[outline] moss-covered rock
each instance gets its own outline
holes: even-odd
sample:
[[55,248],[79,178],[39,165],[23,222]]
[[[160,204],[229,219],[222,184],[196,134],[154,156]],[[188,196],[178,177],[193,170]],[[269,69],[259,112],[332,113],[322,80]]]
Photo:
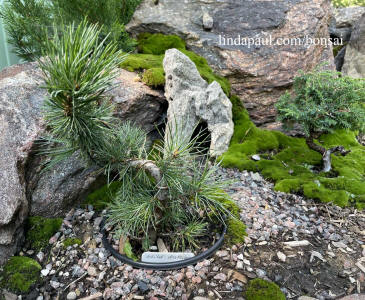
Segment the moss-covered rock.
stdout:
[[251,280],[248,284],[247,289],[245,294],[246,300],[285,300],[286,298],[284,294],[280,289],[275,283],[260,279],[256,278],[258,279]]
[[111,201],[121,186],[121,182],[115,181],[113,182],[105,185],[99,189],[89,194],[83,202],[83,205],[92,205],[95,211],[100,211],[106,208],[107,204]]
[[0,287],[11,291],[17,293],[24,293],[28,292],[31,287],[38,281],[40,275],[41,267],[36,261],[30,258],[21,256],[15,256],[10,258],[8,262],[4,265],[3,271],[0,275]]
[[[358,143],[355,132],[339,130],[332,134],[322,135],[317,142],[328,148],[342,144],[346,149],[350,149],[351,153],[346,156],[340,156],[332,155],[333,174],[330,178],[328,174],[316,171],[320,169],[322,155],[309,149],[303,138],[294,138],[277,131],[270,131],[257,128],[251,121],[247,112],[242,106],[240,100],[232,95],[231,100],[233,107],[233,117],[235,128],[229,149],[221,158],[223,167],[236,167],[241,170],[247,170],[257,172],[261,172],[264,177],[275,182],[275,189],[284,192],[301,193],[309,198],[318,199],[324,202],[332,202],[340,206],[355,204],[359,208],[365,207],[364,197],[365,193],[365,147]],[[260,154],[261,160],[256,162],[250,158],[254,154]]]
[[162,63],[163,61],[165,51],[172,48],[175,48],[179,50],[189,57],[195,64],[201,76],[209,83],[216,81],[221,85],[225,93],[229,96],[230,90],[230,82],[225,78],[214,74],[206,59],[186,49],[185,43],[179,36],[144,33],[139,35],[138,40],[138,46],[139,54],[130,54],[122,64],[121,67],[129,71],[143,71],[142,77],[142,81],[152,87],[164,86],[165,81],[163,67]]
[[26,240],[30,243],[30,247],[33,249],[39,250],[47,246],[51,237],[59,230],[63,222],[62,218],[46,218],[38,216],[28,218],[26,225]]
[[64,248],[65,247],[67,247],[75,245],[80,245],[82,244],[82,240],[77,238],[68,238],[63,241]]

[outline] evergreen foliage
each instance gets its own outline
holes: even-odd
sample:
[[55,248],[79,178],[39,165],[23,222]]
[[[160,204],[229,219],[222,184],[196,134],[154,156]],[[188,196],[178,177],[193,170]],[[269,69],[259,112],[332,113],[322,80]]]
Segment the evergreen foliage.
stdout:
[[181,135],[179,130],[164,143],[156,143],[150,151],[146,146],[146,135],[142,130],[127,122],[121,122],[113,118],[112,113],[113,108],[104,92],[111,88],[117,69],[124,57],[114,43],[106,45],[98,40],[100,30],[94,25],[89,26],[85,20],[77,27],[68,25],[63,32],[47,43],[47,58],[38,62],[45,75],[45,86],[50,96],[44,107],[44,115],[50,130],[48,154],[52,155],[54,164],[77,151],[87,162],[98,166],[101,172],[105,172],[111,182],[116,179],[121,186],[107,207],[107,224],[113,228],[117,237],[126,236],[143,241],[143,247],[148,248],[151,232],[168,233],[165,239],[170,239],[175,250],[197,246],[196,239],[206,233],[207,223],[218,220],[223,223],[226,216],[231,215],[220,199],[228,197],[222,190],[226,183],[218,180],[217,173],[217,165],[211,166],[209,160],[203,159],[197,143],[198,137],[193,138]]
[[280,98],[276,106],[278,113],[278,119],[283,122],[285,126],[290,128],[294,124],[299,123],[302,127],[306,136],[306,142],[309,148],[323,155],[323,171],[328,172],[331,170],[331,154],[338,152],[345,156],[348,153],[342,145],[336,145],[329,150],[313,141],[323,134],[331,133],[340,129],[356,131],[365,129],[365,79],[355,79],[345,76],[341,77],[340,73],[331,71],[321,71],[315,70],[306,74],[302,73],[294,79],[294,96],[291,96],[288,92]]
[[5,28],[7,32],[8,40],[9,44],[13,45],[15,54],[19,57],[27,61],[33,61],[41,55],[44,43],[48,36],[53,36],[52,27],[52,8],[48,1],[44,0],[6,0],[0,7],[0,16],[3,20]]
[[97,158],[94,153],[104,145],[104,141],[111,133],[111,129],[106,125],[113,122],[112,112],[114,107],[106,99],[105,94],[112,86],[112,82],[118,72],[116,67],[123,59],[122,52],[118,51],[115,43],[111,43],[106,46],[98,40],[101,29],[94,25],[87,26],[87,22],[83,21],[76,29],[74,25],[66,26],[60,37],[57,33],[55,38],[47,42],[46,46],[47,52],[47,58],[38,61],[44,74],[45,85],[51,97],[44,102],[44,117],[52,133],[52,137],[49,137],[50,141],[56,143],[58,147],[50,150],[49,154],[54,155],[54,163],[71,156],[75,151],[80,151],[82,156],[92,164]]
[[100,32],[99,39],[104,40],[108,35],[108,42],[112,41],[116,43],[119,49],[126,51],[130,51],[134,49],[135,45],[135,41],[129,37],[125,30],[124,25],[128,23],[141,0],[107,0],[105,1],[95,0],[5,0],[3,5],[0,6],[0,17],[4,19],[5,28],[8,34],[10,44],[14,46],[15,52],[18,56],[27,61],[33,61],[40,57],[45,48],[46,43],[54,34],[53,27],[54,23],[62,29],[63,24],[79,23],[86,19],[90,23],[97,24],[103,28]]
[[365,79],[355,79],[345,76],[340,76],[340,73],[329,71],[321,71],[315,70],[308,73],[302,73],[294,79],[294,97],[288,92],[280,98],[276,106],[278,113],[279,120],[289,127],[295,123],[299,123],[307,136],[327,133],[331,133],[337,129],[359,130],[364,129],[365,123]]

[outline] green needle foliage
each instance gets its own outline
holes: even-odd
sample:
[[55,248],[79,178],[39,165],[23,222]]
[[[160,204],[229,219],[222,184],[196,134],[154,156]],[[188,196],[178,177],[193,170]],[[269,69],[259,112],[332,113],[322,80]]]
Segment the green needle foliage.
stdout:
[[14,46],[14,53],[21,58],[27,61],[34,61],[36,57],[41,55],[44,43],[47,39],[47,35],[52,35],[51,28],[52,22],[52,9],[46,0],[10,0],[4,2],[4,4],[0,6],[0,16],[3,20],[8,37],[8,42]]
[[83,21],[77,28],[73,25],[66,26],[63,32],[59,35],[57,31],[54,39],[46,42],[47,58],[39,60],[39,64],[44,74],[45,80],[45,85],[51,97],[44,102],[44,117],[53,135],[48,139],[59,146],[50,151],[57,162],[80,150],[83,157],[93,160],[94,152],[101,147],[105,137],[111,133],[107,124],[113,121],[112,115],[113,107],[104,94],[112,87],[112,82],[118,72],[117,67],[125,57],[118,51],[115,42],[104,46],[104,41],[99,42],[98,38],[101,31],[96,25],[87,26],[87,22]]
[[13,45],[16,53],[19,57],[27,61],[33,61],[41,56],[47,42],[54,34],[53,29],[53,24],[69,24],[74,23],[79,24],[86,18],[89,23],[96,24],[103,27],[99,34],[100,41],[106,38],[108,42],[115,42],[118,48],[127,51],[133,50],[136,44],[134,40],[130,38],[125,29],[124,25],[128,23],[141,0],[77,0],[5,0],[3,5],[0,5],[0,17],[3,19],[9,39],[9,43]]
[[282,96],[276,106],[279,114],[279,120],[289,127],[295,123],[301,124],[307,136],[317,133],[331,133],[338,129],[359,130],[364,129],[365,123],[365,80],[342,76],[339,72],[314,70],[308,73],[302,73],[294,79],[294,96],[291,96],[288,92]]
[[227,209],[226,201],[227,195],[222,191],[226,183],[219,181],[216,164],[212,164],[201,153],[198,141],[199,137],[193,138],[183,135],[182,124],[175,124],[176,133],[172,134],[168,125],[166,134],[170,137],[163,143],[155,143],[151,150],[146,147],[147,134],[129,122],[120,122],[112,117],[113,107],[106,93],[111,87],[123,58],[115,43],[107,43],[99,40],[101,29],[94,25],[88,25],[87,21],[83,21],[79,26],[68,26],[60,33],[56,30],[55,38],[46,43],[46,57],[38,62],[45,75],[45,88],[50,92],[44,106],[44,116],[49,128],[50,136],[46,138],[49,146],[46,152],[53,157],[51,166],[77,151],[87,163],[98,166],[100,171],[106,173],[110,182],[118,182],[118,191],[112,195],[112,200],[107,207],[107,222],[113,229],[117,237],[126,236],[141,242],[141,246],[147,248],[157,233],[166,233],[174,250],[190,247],[198,247],[197,239],[206,233],[208,224],[214,222],[223,223],[226,217],[234,218]]
[[355,79],[345,76],[340,76],[340,73],[331,71],[321,71],[315,70],[308,73],[302,73],[294,79],[294,96],[290,95],[288,92],[280,98],[276,106],[278,113],[278,119],[284,123],[289,128],[296,123],[301,125],[306,136],[306,142],[309,148],[323,155],[323,161],[325,166],[324,171],[327,172],[331,169],[330,154],[335,152],[339,152],[343,155],[347,154],[343,147],[339,145],[330,149],[326,149],[314,141],[323,134],[328,134],[340,129],[353,131],[365,129],[365,79]]

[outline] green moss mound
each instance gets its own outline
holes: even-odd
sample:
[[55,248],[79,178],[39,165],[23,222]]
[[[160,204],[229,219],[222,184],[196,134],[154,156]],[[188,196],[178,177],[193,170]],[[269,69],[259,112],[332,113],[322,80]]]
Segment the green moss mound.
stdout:
[[[231,101],[233,105],[233,120],[235,124],[234,132],[229,149],[221,158],[223,167],[236,167],[241,170],[261,172],[264,177],[275,182],[275,189],[283,192],[300,193],[309,198],[317,199],[324,202],[332,202],[342,207],[353,204],[360,208],[365,207],[365,147],[358,143],[355,132],[339,130],[332,134],[322,135],[317,142],[328,148],[342,144],[347,149],[351,149],[351,153],[346,156],[340,156],[332,155],[333,172],[329,174],[319,172],[315,169],[320,169],[321,159],[320,154],[308,148],[304,139],[290,137],[280,132],[264,130],[256,127],[251,121],[248,114],[237,97],[232,96]],[[261,160],[256,162],[251,159],[252,154],[260,154]]]
[[28,292],[31,287],[38,281],[40,275],[41,267],[36,261],[30,258],[21,256],[14,256],[8,260],[4,267],[3,271],[0,275],[0,287],[12,291],[16,293],[24,293]]
[[248,285],[246,292],[246,300],[285,300],[286,298],[284,294],[276,284],[262,279],[254,279],[249,282]]
[[62,218],[44,218],[39,216],[36,216],[28,218],[26,226],[26,239],[30,244],[31,248],[34,249],[39,250],[47,246],[51,237],[59,230],[63,222]]
[[82,244],[82,240],[77,238],[68,238],[63,241],[64,248],[65,246],[66,248],[70,246],[76,245],[80,245]]
[[112,200],[114,196],[118,191],[121,186],[121,182],[115,181],[113,182],[105,185],[99,189],[89,194],[83,202],[83,205],[87,206],[88,205],[92,205],[95,211],[100,211],[106,208],[108,203]]
[[244,223],[238,219],[234,218],[230,218],[227,222],[227,226],[226,243],[229,245],[239,244],[243,244],[244,243],[244,239],[247,234],[246,233],[246,227]]
[[147,33],[141,33],[138,38],[138,51],[141,53],[157,55],[163,55],[166,50],[174,48],[179,49],[185,49],[185,43],[182,39],[177,36],[173,35],[166,35],[159,33],[155,34]]
[[229,81],[225,78],[214,74],[207,62],[206,59],[186,49],[185,43],[179,36],[144,33],[139,35],[138,40],[138,54],[132,54],[128,56],[121,66],[123,68],[129,71],[143,71],[142,79],[148,86],[155,87],[163,86],[165,82],[163,67],[162,65],[165,51],[172,48],[175,48],[179,50],[189,57],[195,64],[201,76],[209,83],[216,81],[221,85],[225,93],[229,96],[230,90],[230,86]]
[[142,80],[142,81],[146,83],[148,86],[155,87],[155,88],[161,86],[163,87],[165,83],[165,76],[164,72],[162,68],[150,68],[152,69],[148,69],[143,73]]
[[223,205],[232,215],[226,222],[227,228],[227,232],[225,237],[225,241],[228,246],[231,246],[235,244],[243,244],[246,233],[246,227],[244,223],[240,219],[240,212],[241,210],[235,202],[229,199],[228,194],[227,197],[218,199]]

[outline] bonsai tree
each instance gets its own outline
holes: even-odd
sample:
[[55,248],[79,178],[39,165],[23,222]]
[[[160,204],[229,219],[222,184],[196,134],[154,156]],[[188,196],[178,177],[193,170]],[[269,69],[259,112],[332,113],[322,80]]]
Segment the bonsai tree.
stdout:
[[294,90],[292,95],[288,92],[281,97],[276,105],[278,113],[278,118],[288,128],[297,123],[301,125],[306,137],[306,143],[310,149],[320,153],[323,157],[323,171],[328,173],[331,169],[331,154],[337,152],[343,155],[350,153],[343,146],[339,145],[330,149],[326,149],[316,141],[322,134],[331,133],[337,129],[358,130],[363,130],[365,122],[365,79],[355,79],[343,76],[336,72],[330,71],[321,71],[315,70],[308,73],[302,73],[294,79]]
[[203,158],[199,150],[194,147],[197,139],[184,136],[178,132],[164,143],[157,143],[149,150],[146,146],[146,135],[142,130],[130,123],[123,122],[113,117],[113,107],[107,92],[112,88],[113,80],[118,73],[118,68],[124,57],[114,42],[105,46],[105,41],[98,40],[101,29],[84,21],[76,28],[72,25],[67,27],[62,34],[56,34],[54,39],[47,42],[47,51],[39,64],[44,73],[45,87],[49,93],[49,98],[45,101],[44,114],[50,133],[46,140],[47,150],[44,151],[52,157],[49,167],[75,153],[79,154],[87,163],[98,167],[99,172],[104,172],[111,181],[118,181],[120,185],[119,191],[107,208],[107,226],[112,227],[117,238],[127,236],[136,240],[147,250],[156,233],[169,241],[172,248],[179,249],[198,247],[197,238],[206,235],[212,223],[218,222],[218,226],[227,216],[233,220],[228,208],[232,206],[223,190],[225,183],[218,180],[216,172],[218,166]]

